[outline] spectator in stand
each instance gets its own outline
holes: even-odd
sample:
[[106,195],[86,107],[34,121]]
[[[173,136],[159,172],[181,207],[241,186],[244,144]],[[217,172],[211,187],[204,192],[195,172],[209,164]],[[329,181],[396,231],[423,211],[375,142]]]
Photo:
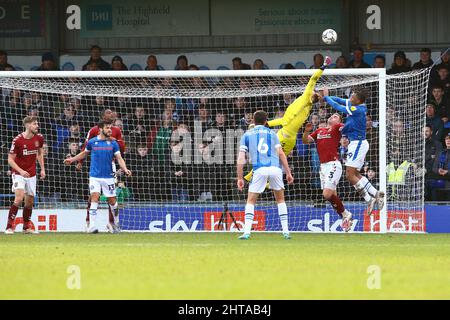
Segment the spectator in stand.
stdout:
[[324,62],[324,58],[322,54],[318,53],[313,56],[313,65],[309,68],[312,69],[318,69],[322,66]]
[[366,115],[366,140],[368,141],[370,146],[372,146],[369,150],[366,156],[366,161],[372,164],[377,163],[378,163],[378,152],[379,150],[378,145],[379,147],[378,131],[374,128],[372,118],[370,115]]
[[0,71],[14,71],[14,68],[8,62],[8,55],[6,51],[2,50],[0,50]]
[[232,66],[233,70],[241,70],[242,68],[242,59],[240,57],[236,57],[232,59]]
[[145,141],[150,128],[150,120],[147,115],[145,109],[143,105],[136,105],[133,115],[128,119],[126,127],[127,129],[126,134],[128,138],[129,136],[130,141]]
[[412,71],[411,70],[411,68],[404,51],[397,51],[394,56],[394,61],[391,68],[387,72],[387,74],[395,74]]
[[191,187],[196,187],[190,183],[192,176],[192,166],[182,161],[172,161],[172,159],[182,159],[182,153],[188,149],[190,150],[193,146],[186,144],[192,141],[184,141],[185,137],[190,136],[189,126],[181,122],[171,135],[170,145],[171,153],[167,161],[169,165],[170,179],[172,199],[174,201],[186,201],[190,200]]
[[256,70],[260,70],[264,69],[264,63],[262,59],[256,59],[253,64],[253,69]]
[[429,99],[429,103],[432,103],[435,107],[436,115],[441,118],[441,120],[445,123],[443,124],[447,123],[450,116],[450,101],[444,95],[444,88],[438,85],[434,85],[432,89],[431,94],[431,98]]
[[320,105],[318,111],[319,120],[321,121],[323,120],[327,120],[329,116],[328,114],[328,110],[326,105]]
[[433,84],[437,81],[439,77],[438,75],[438,71],[442,66],[445,67],[450,73],[450,49],[443,49],[441,52],[441,62],[433,67],[431,71],[430,78],[430,83]]
[[97,63],[95,62],[90,62],[90,63],[84,66],[87,68],[83,70],[85,71],[96,71],[100,70]]
[[147,59],[146,66],[145,70],[156,71],[158,70],[158,63],[157,59],[155,55],[149,55]]
[[432,128],[433,136],[432,136],[434,140],[442,144],[442,140],[444,132],[444,125],[442,121],[439,116],[436,115],[435,105],[431,103],[428,103],[426,107],[426,124]]
[[316,113],[312,113],[310,117],[310,122],[313,126],[313,131],[317,130],[319,128],[319,124],[320,120],[319,115]]
[[376,68],[385,68],[386,62],[385,56],[381,55],[377,55],[374,60],[374,64],[373,67]]
[[433,168],[433,172],[436,177],[437,183],[434,187],[440,190],[434,190],[435,199],[432,198],[432,200],[439,201],[448,201],[450,198],[450,132],[445,137],[445,147],[440,153],[438,157],[436,157]]
[[[73,157],[81,151],[78,139],[73,140],[69,139],[67,145],[65,153],[62,153],[63,157],[59,158],[58,164],[59,164],[58,170],[59,175],[57,177],[59,181],[56,185],[56,189],[61,188],[62,201],[68,202],[76,200],[81,200],[86,199],[86,189],[85,187],[88,183],[88,176],[86,172],[88,170],[88,166],[84,166],[84,172],[80,174],[80,173],[75,166],[61,166],[62,161],[69,157]],[[49,178],[51,175],[49,171]]]
[[431,50],[428,48],[422,48],[420,52],[420,60],[413,65],[412,70],[414,70],[426,68],[430,67],[433,65],[433,61],[431,58]]
[[116,55],[116,56],[113,57],[112,60],[111,64],[112,70],[117,71],[129,70],[128,69],[128,68],[123,62],[123,61],[122,57]]
[[[102,59],[101,55],[102,53],[102,49],[97,45],[92,45],[90,49],[90,58],[87,63],[83,65],[82,70],[92,70],[92,69],[94,65],[93,63],[95,63],[96,67],[99,70],[111,70],[111,65]],[[91,65],[90,69],[88,66]]]
[[51,52],[47,52],[43,54],[41,60],[42,62],[40,66],[37,70],[38,71],[57,71],[61,70],[57,67],[55,59],[52,53]]
[[449,77],[450,72],[448,68],[443,65],[442,65],[437,68],[438,76],[431,85],[431,83],[430,82],[431,87],[435,87],[439,86],[443,88],[444,92],[444,99],[450,100],[450,75]]
[[163,175],[163,172],[154,172],[154,164],[149,153],[149,149],[145,143],[139,142],[135,148],[127,155],[127,160],[130,170],[133,170],[133,176],[129,178],[129,185],[133,191],[136,201],[149,201],[155,198],[161,191],[159,187],[161,185],[156,181],[160,178],[156,175]]
[[336,68],[339,69],[348,68],[349,66],[349,64],[347,58],[344,56],[339,56],[336,60]]
[[290,64],[292,63],[288,63],[286,64],[285,64],[283,69],[295,69],[294,65]]
[[437,142],[432,138],[433,134],[432,128],[430,125],[426,125],[424,130],[425,144],[425,168],[426,172],[425,179],[425,200],[430,202],[431,197],[433,181],[432,180],[435,176],[433,173],[433,169],[436,158],[440,155],[442,148],[442,144]]
[[177,63],[175,69],[176,70],[189,70],[189,66],[187,57],[184,55],[179,55],[177,59]]
[[364,50],[361,48],[363,47],[356,47],[353,51],[353,59],[354,60],[350,61],[349,66],[351,68],[371,68],[371,66],[364,61]]
[[68,139],[71,141],[77,141],[80,147],[81,147],[83,140],[83,138],[81,134],[81,130],[79,124],[76,122],[74,122],[70,124],[69,131],[69,135]]
[[213,123],[214,123],[210,115],[210,113],[207,105],[205,104],[200,104],[198,108],[198,114],[195,118],[195,121],[199,121],[201,123],[203,132],[212,127]]
[[244,63],[242,63],[241,68],[243,70],[250,70],[252,69],[250,64]]

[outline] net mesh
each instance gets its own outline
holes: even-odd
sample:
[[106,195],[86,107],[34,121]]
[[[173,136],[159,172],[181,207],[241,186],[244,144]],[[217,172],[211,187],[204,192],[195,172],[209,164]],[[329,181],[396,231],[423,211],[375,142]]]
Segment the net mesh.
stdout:
[[[240,137],[250,125],[253,112],[259,109],[265,110],[271,119],[281,117],[286,109],[304,89],[309,79],[309,75],[225,77],[156,77],[149,74],[136,73],[136,77],[68,77],[39,78],[21,77],[18,72],[17,76],[0,77],[1,99],[2,161],[1,200],[3,206],[9,207],[11,198],[11,180],[6,159],[12,139],[23,131],[22,120],[26,115],[35,115],[39,117],[40,131],[46,139],[45,154],[47,179],[38,182],[37,208],[85,208],[89,194],[88,181],[89,159],[79,171],[73,166],[63,166],[63,159],[79,152],[90,128],[96,125],[105,109],[114,110],[115,125],[121,129],[127,146],[123,157],[134,176],[126,177],[118,170],[116,177],[122,229],[131,231],[236,230],[243,228],[246,193],[240,193],[235,186],[237,155]],[[354,87],[364,87],[369,91],[368,106],[367,137],[370,147],[362,172],[378,190],[380,173],[379,148],[381,138],[386,141],[388,216],[388,231],[424,231],[423,194],[423,179],[424,143],[421,132],[425,122],[425,107],[428,70],[387,77],[387,137],[379,137],[379,77],[372,75],[324,75],[317,84],[316,90],[328,88],[331,95],[347,98]],[[303,127],[299,132],[295,148],[288,158],[296,182],[286,188],[290,229],[294,231],[341,231],[339,215],[322,198],[319,174],[320,164],[315,146],[302,144]],[[367,204],[343,176],[338,187],[338,194],[355,217],[353,231],[378,231],[378,212],[369,218],[364,214]],[[256,208],[254,230],[277,231],[281,228],[277,211],[271,192],[267,190],[261,196]],[[319,103],[314,105],[308,120],[316,128],[323,125],[332,112],[331,107]],[[345,162],[345,146],[341,146],[341,155]]]

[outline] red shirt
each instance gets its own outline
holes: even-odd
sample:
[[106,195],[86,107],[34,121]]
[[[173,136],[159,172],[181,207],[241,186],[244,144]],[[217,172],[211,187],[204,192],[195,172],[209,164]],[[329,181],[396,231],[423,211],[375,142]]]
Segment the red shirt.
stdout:
[[[35,134],[32,138],[28,139],[25,138],[23,133],[13,139],[11,148],[9,152],[11,154],[16,154],[15,163],[23,170],[27,171],[31,177],[36,176],[36,160],[38,153],[39,149],[43,147],[44,137],[40,134]],[[19,174],[16,170],[12,168],[12,173]]]
[[325,163],[339,159],[339,150],[338,152],[341,136],[341,131],[344,124],[337,124],[329,128],[320,128],[313,132],[310,136],[312,138],[316,141],[319,158],[321,163]]

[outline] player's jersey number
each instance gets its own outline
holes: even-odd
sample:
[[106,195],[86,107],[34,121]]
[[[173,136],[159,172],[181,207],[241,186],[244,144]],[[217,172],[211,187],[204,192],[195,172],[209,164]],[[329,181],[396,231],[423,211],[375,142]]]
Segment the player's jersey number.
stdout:
[[258,152],[262,154],[266,154],[268,152],[269,148],[268,144],[264,142],[264,138],[261,138],[259,141],[257,148]]

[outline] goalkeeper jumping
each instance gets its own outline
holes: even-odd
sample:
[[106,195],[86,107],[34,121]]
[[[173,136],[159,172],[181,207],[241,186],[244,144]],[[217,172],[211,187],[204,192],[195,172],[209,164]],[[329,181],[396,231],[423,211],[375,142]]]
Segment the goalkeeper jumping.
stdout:
[[[319,95],[313,91],[316,84],[320,78],[325,68],[332,63],[331,58],[327,56],[323,64],[311,77],[302,95],[296,99],[293,103],[289,105],[283,117],[269,121],[268,122],[268,127],[282,126],[281,130],[278,130],[277,135],[280,141],[283,151],[287,155],[293,150],[296,144],[297,136],[298,132],[308,118],[313,104],[319,101]],[[244,177],[246,181],[250,181],[252,177],[253,169]]]

